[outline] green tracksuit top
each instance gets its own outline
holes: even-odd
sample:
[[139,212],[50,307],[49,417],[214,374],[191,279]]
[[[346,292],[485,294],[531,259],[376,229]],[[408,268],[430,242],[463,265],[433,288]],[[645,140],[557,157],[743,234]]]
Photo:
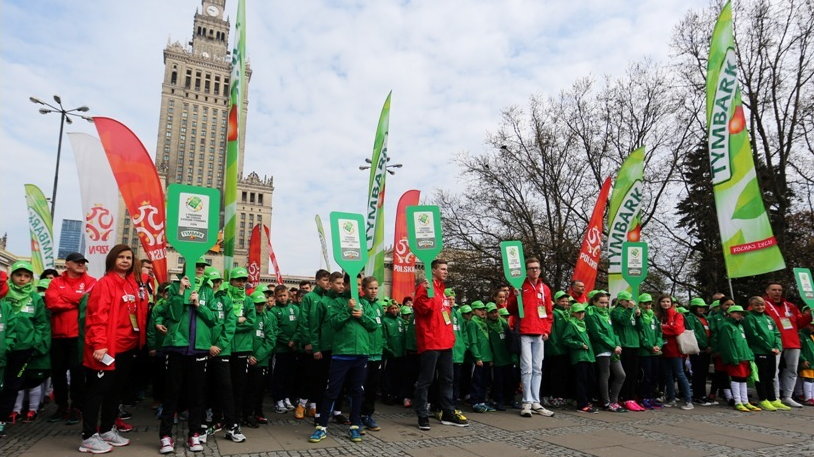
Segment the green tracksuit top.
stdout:
[[14,326],[10,333],[17,335],[10,351],[33,349],[33,355],[27,366],[28,370],[45,370],[50,368],[50,352],[51,334],[50,321],[42,298],[35,290],[15,308],[8,296],[0,300],[6,304],[12,317],[9,324]]
[[772,349],[782,350],[781,334],[773,319],[764,313],[749,312],[744,317],[742,324],[743,329],[745,332],[748,344],[753,353],[764,355],[772,354]]
[[302,297],[299,305],[300,311],[298,333],[294,339],[303,346],[310,344],[313,352],[322,352],[322,346],[320,343],[321,331],[326,313],[322,302],[327,292],[326,290],[317,285],[314,289]]
[[[7,352],[14,349],[13,345],[16,338],[16,329],[14,323],[16,316],[12,311],[10,306],[5,300],[0,300],[0,368],[6,366],[7,356],[6,357]],[[0,378],[0,384],[2,384],[2,380]]]
[[388,359],[404,357],[405,353],[405,342],[404,321],[397,315],[395,316],[389,313],[384,314],[382,327],[384,340],[383,355]]
[[265,309],[261,313],[257,313],[255,308],[255,328],[252,340],[253,340],[252,356],[257,360],[256,366],[261,367],[268,367],[270,359],[276,344],[277,323],[275,314]]
[[275,349],[275,353],[288,353],[296,351],[296,343],[293,349],[287,345],[292,341],[296,342],[295,338],[298,329],[300,313],[300,308],[289,301],[287,304],[276,303],[270,311],[274,313],[277,319],[277,340]]
[[[239,301],[236,304],[234,296],[232,298],[232,310],[235,320],[235,332],[231,350],[232,354],[241,353],[251,353],[253,346],[253,337],[255,329],[256,311],[252,300],[247,294],[243,298],[242,307]],[[245,321],[241,323],[239,317],[246,317]]]
[[720,321],[718,340],[718,348],[723,363],[730,365],[736,365],[744,361],[750,361],[754,360],[754,355],[749,347],[744,329],[740,323],[731,318],[726,318]]
[[657,347],[661,348],[664,344],[661,327],[660,323],[651,310],[648,314],[643,313],[640,319],[639,332],[640,345],[639,356],[660,356],[662,352],[653,352],[653,347]]
[[370,343],[370,351],[368,355],[370,361],[381,361],[383,352],[384,342],[382,323],[383,313],[381,303],[378,299],[371,302],[364,298],[362,298],[366,307],[369,306],[372,308],[372,315],[376,323],[376,328],[369,333]]
[[595,354],[600,354],[609,352],[613,353],[615,347],[620,346],[620,342],[613,329],[610,312],[607,308],[601,308],[590,306],[587,308],[592,312],[587,312],[584,320],[592,345]]
[[[564,332],[563,339],[563,345],[569,349],[569,358],[571,364],[576,364],[580,362],[595,362],[595,357],[590,338],[585,323],[573,318],[569,320]],[[587,349],[582,346],[587,346]]]
[[215,293],[215,300],[209,307],[213,314],[215,323],[212,329],[212,345],[218,347],[221,351],[217,357],[230,357],[232,350],[232,343],[234,338],[237,321],[237,317],[233,311],[234,309],[232,301],[228,294],[224,291],[219,291]]
[[453,363],[463,363],[465,358],[467,347],[467,339],[465,327],[465,320],[461,315],[459,307],[456,307],[452,312],[452,317],[453,329],[455,337],[455,342],[452,349]]
[[555,304],[553,308],[553,321],[550,334],[548,339],[545,343],[545,349],[546,355],[555,356],[565,355],[568,353],[568,349],[563,345],[562,336],[568,324],[569,317],[569,313],[566,309]]
[[612,325],[614,332],[618,338],[621,347],[626,348],[639,348],[640,344],[638,328],[639,326],[639,318],[635,314],[636,308],[628,308],[621,306],[616,306],[611,312]]
[[156,329],[156,325],[164,325],[164,321],[166,312],[166,299],[159,299],[153,307],[148,318],[146,343],[149,350],[157,350],[161,349],[166,335]]
[[405,344],[405,351],[408,353],[412,352],[413,353],[417,353],[417,345],[415,329],[415,324],[413,315],[409,315],[411,316],[406,320],[404,320]]
[[801,349],[798,368],[799,370],[805,369],[802,362],[808,362],[809,366],[808,369],[814,369],[814,334],[806,327],[803,328],[798,331],[801,343]]
[[341,355],[366,356],[371,353],[371,334],[378,326],[374,309],[378,304],[369,302],[362,297],[357,305],[362,307],[362,315],[358,317],[352,317],[352,309],[348,305],[349,301],[345,300],[343,305],[332,307],[329,322],[335,330],[332,356]]
[[500,317],[495,321],[486,320],[488,331],[490,347],[493,357],[494,366],[499,367],[512,365],[513,361],[513,357],[509,350],[508,341],[506,337],[506,333],[508,329],[508,322]]
[[[690,312],[685,315],[685,325],[687,329],[693,330],[694,333],[699,346],[702,351],[709,347],[709,339],[706,332],[706,328],[700,318]],[[708,319],[706,323],[709,323]]]
[[214,317],[208,306],[215,300],[212,288],[205,284],[201,285],[198,291],[200,306],[196,307],[184,302],[184,296],[179,294],[180,283],[172,283],[169,287],[169,293],[166,304],[165,316],[163,322],[168,330],[164,338],[162,347],[168,348],[173,347],[187,348],[190,344],[191,316],[196,316],[194,350],[208,351],[211,345],[211,328],[215,325]]
[[492,362],[493,358],[489,340],[489,336],[485,318],[481,318],[478,316],[473,316],[467,328],[469,339],[469,350],[472,356],[475,361]]

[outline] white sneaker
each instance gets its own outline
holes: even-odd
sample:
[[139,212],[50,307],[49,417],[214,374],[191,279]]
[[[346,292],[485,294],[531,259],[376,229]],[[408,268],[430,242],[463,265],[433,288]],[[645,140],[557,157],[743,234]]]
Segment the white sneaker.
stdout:
[[206,444],[207,442],[208,435],[205,430],[203,433],[199,434],[199,442],[202,444]]
[[115,427],[107,432],[100,435],[101,439],[112,446],[117,447],[127,446],[130,442],[130,440],[121,436]]
[[524,403],[523,402],[522,407],[520,414],[523,417],[532,417],[531,404],[529,403]]
[[782,399],[782,403],[783,403],[790,407],[798,408],[802,408],[803,406],[790,397],[785,397],[783,398]]
[[531,408],[534,413],[541,415],[545,417],[550,417],[555,416],[553,412],[547,409],[540,404],[541,403],[536,403],[536,402],[532,404]]
[[81,452],[96,454],[100,454],[109,452],[114,448],[112,446],[100,438],[100,435],[97,433],[82,441],[81,446],[77,449]]
[[689,402],[685,402],[680,408],[680,409],[685,410],[693,410],[694,408],[694,407],[693,403]]
[[200,435],[196,433],[191,436],[187,438],[187,446],[191,452],[198,452],[203,451],[203,447],[200,441]]
[[166,436],[161,438],[160,442],[160,446],[159,453],[162,454],[168,454],[174,452],[174,441],[170,436]]
[[284,401],[284,405],[286,409],[290,411],[295,409],[295,408],[291,402],[290,399],[286,398]]
[[225,437],[230,440],[236,443],[240,443],[246,441],[246,437],[242,434],[239,426],[235,426],[228,431],[227,430]]

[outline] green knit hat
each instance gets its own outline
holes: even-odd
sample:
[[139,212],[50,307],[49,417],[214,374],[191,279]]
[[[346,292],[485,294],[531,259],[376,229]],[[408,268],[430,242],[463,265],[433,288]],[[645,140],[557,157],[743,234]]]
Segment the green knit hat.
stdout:
[[261,291],[256,291],[252,293],[250,297],[255,305],[261,304],[265,304],[266,302],[266,298],[265,294]]
[[234,267],[230,272],[230,279],[244,278],[248,278],[248,272],[246,268],[244,267]]
[[413,310],[412,307],[408,306],[401,306],[400,311],[400,312],[402,315],[406,315],[413,314]]
[[699,297],[695,297],[690,300],[689,306],[690,308],[701,307],[707,307],[710,306],[706,303],[705,303],[704,299]]
[[461,313],[462,314],[471,313],[472,311],[472,309],[470,305],[464,305],[459,308]]
[[479,309],[484,309],[486,306],[482,301],[478,300],[476,301],[475,301],[471,304],[471,308],[474,310]]
[[485,307],[487,313],[489,312],[496,311],[497,309],[497,307],[495,303],[489,302]]
[[570,311],[573,314],[581,312],[585,312],[587,307],[586,304],[582,303],[576,303],[571,306]]
[[507,308],[499,308],[498,311],[499,316],[503,316],[503,317],[511,315]]
[[653,300],[651,294],[645,293],[639,295],[638,300],[639,303],[646,302],[652,302]]

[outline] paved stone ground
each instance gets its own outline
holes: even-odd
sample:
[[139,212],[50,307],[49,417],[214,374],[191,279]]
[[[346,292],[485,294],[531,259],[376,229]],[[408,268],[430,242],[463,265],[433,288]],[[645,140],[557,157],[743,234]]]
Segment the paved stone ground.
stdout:
[[[271,414],[272,423],[257,429],[244,428],[247,442],[238,444],[225,440],[222,433],[210,440],[198,457],[239,456],[255,457],[378,456],[447,457],[584,456],[629,457],[652,456],[814,456],[814,408],[809,407],[788,412],[740,413],[725,407],[697,407],[692,412],[673,409],[643,412],[585,414],[569,410],[558,410],[554,418],[521,418],[516,411],[479,414],[467,413],[473,425],[467,428],[444,426],[431,419],[431,432],[419,432],[413,412],[398,407],[382,406],[376,416],[383,430],[379,432],[368,432],[363,443],[352,443],[345,436],[346,426],[329,426],[329,438],[318,444],[309,444],[306,439],[312,430],[309,421],[295,421],[292,414]],[[79,427],[47,423],[44,418],[54,410],[52,405],[35,423],[10,426],[7,437],[0,439],[0,457],[57,457],[78,455]],[[135,430],[126,435],[132,440],[130,446],[115,449],[112,454],[120,457],[157,455],[157,424],[147,404],[131,408]],[[176,455],[195,455],[185,451],[180,433],[176,446]]]

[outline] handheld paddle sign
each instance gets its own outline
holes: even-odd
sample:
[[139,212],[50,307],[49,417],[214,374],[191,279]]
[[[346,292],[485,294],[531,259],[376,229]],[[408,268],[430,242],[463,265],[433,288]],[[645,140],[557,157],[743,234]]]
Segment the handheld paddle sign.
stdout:
[[330,222],[334,259],[337,263],[350,277],[351,296],[359,307],[359,293],[354,280],[367,264],[368,256],[366,236],[364,230],[365,219],[361,214],[338,212],[330,212]]
[[638,300],[640,284],[646,279],[648,272],[648,247],[647,243],[641,242],[624,242],[622,245],[622,275],[625,280],[631,287],[634,300]]
[[[179,184],[170,184],[167,189],[167,240],[186,260],[184,275],[194,282],[195,275],[195,260],[202,256],[217,242],[219,223],[220,201],[220,193],[219,189]],[[188,300],[191,289],[186,289],[184,298]]]
[[[500,244],[504,274],[505,278],[509,284],[517,290],[522,290],[523,283],[526,278],[526,272],[524,252],[521,241],[503,241]],[[523,304],[522,293],[517,294],[518,314],[520,318],[524,318],[524,308]]]
[[810,309],[814,309],[814,279],[812,279],[812,274],[809,268],[795,268],[793,270],[799,294],[802,299]]
[[431,269],[431,263],[440,253],[443,247],[443,243],[441,227],[441,219],[439,207],[434,205],[416,205],[406,207],[408,231],[408,244],[413,254],[423,263],[425,274],[429,283],[427,290],[428,297],[434,297],[434,290]]

